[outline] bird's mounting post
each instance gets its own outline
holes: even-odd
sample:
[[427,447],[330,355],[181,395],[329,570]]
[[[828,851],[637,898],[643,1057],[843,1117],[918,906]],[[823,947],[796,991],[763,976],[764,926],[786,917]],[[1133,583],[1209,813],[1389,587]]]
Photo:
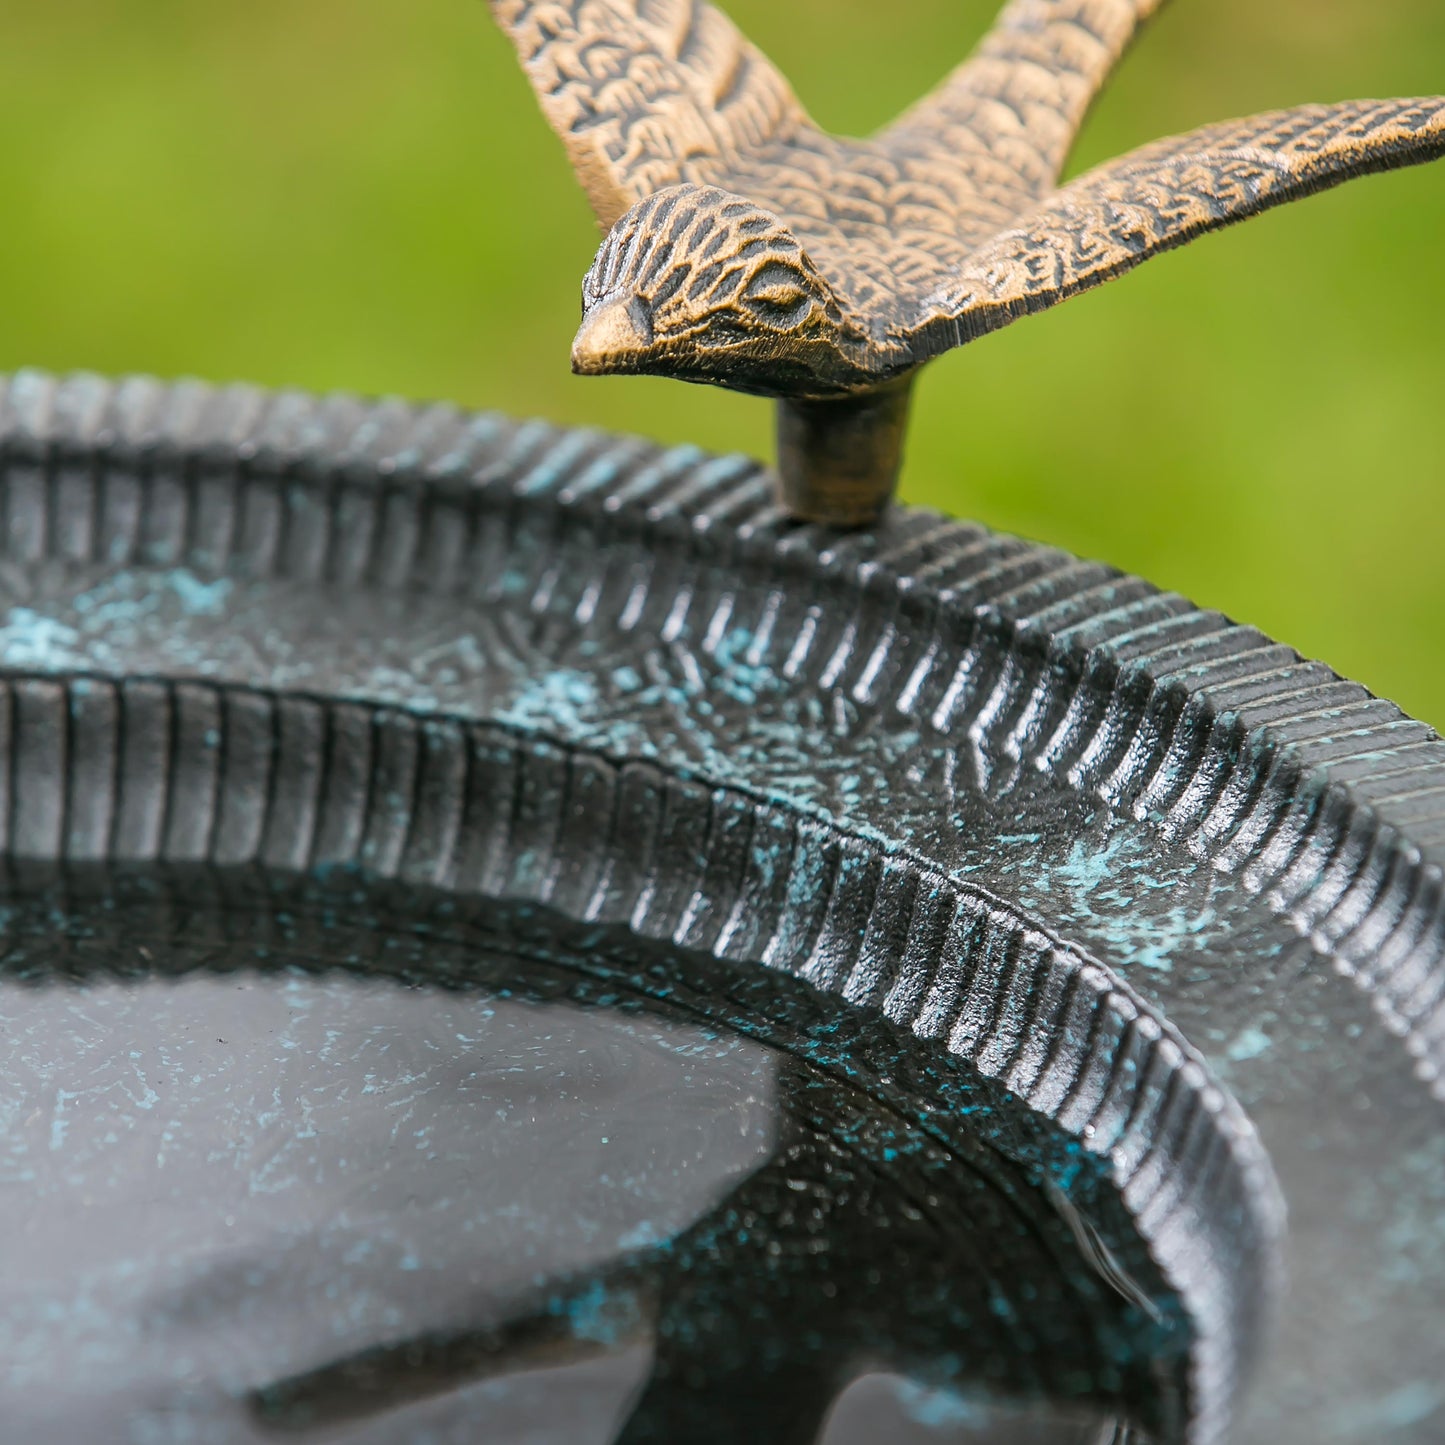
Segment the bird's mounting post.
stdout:
[[1306,106],[1219,124],[1144,146],[1059,188],[1058,179],[1088,107],[1140,26],[1164,0],[1010,0],[973,55],[895,123],[865,141],[832,136],[812,122],[782,75],[710,4],[684,0],[491,0],[607,234],[586,280],[573,364],[578,372],[662,374],[778,398],[780,500],[798,515],[845,527],[874,521],[896,488],[910,375],[926,360],[1103,282],[1192,237],[1367,172],[1420,162],[1445,154],[1445,97]]
[[876,519],[893,495],[901,468],[912,386],[912,376],[864,393],[825,400],[781,399],[777,405],[777,473],[780,502],[794,517],[840,526],[867,525]]

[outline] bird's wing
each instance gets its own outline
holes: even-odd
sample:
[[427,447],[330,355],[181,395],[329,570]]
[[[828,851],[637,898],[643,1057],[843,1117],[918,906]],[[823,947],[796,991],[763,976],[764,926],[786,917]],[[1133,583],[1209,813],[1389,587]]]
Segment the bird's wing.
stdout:
[[516,48],[548,122],[559,135],[602,226],[608,229],[631,204],[662,188],[686,181],[726,186],[730,172],[766,146],[815,129],[784,77],[717,9],[701,0],[490,0],[494,16]]
[[[962,168],[984,195],[1018,211],[1052,191],[1088,109],[1143,23],[1161,7],[1165,0],[1010,0],[971,57],[877,138],[892,154],[944,171]],[[970,164],[977,157],[995,159],[994,168]]]
[[1184,244],[1199,235],[1366,173],[1411,165],[1445,155],[1445,96],[1302,107],[1223,123],[1154,143],[1105,164],[1055,192],[1013,228],[996,236],[971,255],[960,273],[926,301],[908,340],[921,360],[1048,307],[1125,272],[1155,254]]

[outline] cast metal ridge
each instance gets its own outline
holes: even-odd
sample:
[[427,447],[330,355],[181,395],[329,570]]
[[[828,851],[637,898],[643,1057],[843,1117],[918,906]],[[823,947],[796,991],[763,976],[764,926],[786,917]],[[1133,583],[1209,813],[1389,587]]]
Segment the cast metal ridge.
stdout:
[[712,783],[680,780],[652,761],[609,756],[502,722],[200,680],[9,673],[0,676],[0,739],[4,752],[1,856],[18,862],[61,862],[68,870],[146,864],[263,869],[268,875],[325,876],[354,867],[373,878],[464,897],[544,902],[578,921],[623,924],[640,935],[721,960],[782,971],[897,1025],[997,1081],[1101,1160],[1152,1259],[1195,1321],[1192,1441],[1217,1439],[1269,1290],[1278,1288],[1283,1202],[1254,1126],[1181,1033],[1105,966],[986,891],[798,810]]
[[[191,471],[279,477],[324,490],[358,489],[407,514],[430,505],[551,511],[558,527],[582,522],[649,545],[667,539],[684,554],[782,578],[807,578],[828,603],[890,607],[927,641],[893,693],[875,683],[894,638],[865,649],[868,684],[819,645],[784,670],[873,706],[897,706],[943,732],[962,732],[1006,769],[1032,765],[1149,824],[1240,879],[1363,988],[1384,1024],[1405,1043],[1419,1076],[1445,1099],[1445,745],[1433,729],[1263,634],[1101,564],[917,510],[898,513],[873,532],[841,534],[788,520],[769,500],[765,469],[741,456],[708,457],[700,451],[435,406],[135,378],[114,382],[83,374],[62,381],[32,370],[0,383],[0,431],[8,461],[61,464],[69,451],[144,470],[183,452]],[[288,555],[276,535],[230,539],[257,572],[456,588],[459,554],[429,558],[412,538],[387,536],[391,556],[373,558],[379,526],[361,549],[314,536],[305,555]],[[955,654],[992,643],[1006,656],[1032,659],[1034,676],[1006,676],[970,697],[950,695],[940,676],[959,671]],[[89,543],[57,523],[39,537],[9,537],[22,556],[85,556]],[[136,538],[133,545],[185,549],[194,538]],[[344,506],[333,506],[329,528],[352,525]]]

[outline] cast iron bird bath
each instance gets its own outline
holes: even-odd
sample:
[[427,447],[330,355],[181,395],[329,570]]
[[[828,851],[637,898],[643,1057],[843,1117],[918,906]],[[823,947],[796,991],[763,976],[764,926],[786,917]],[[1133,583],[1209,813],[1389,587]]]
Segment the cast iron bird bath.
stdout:
[[[359,1439],[610,1439],[641,1384],[623,1439],[810,1439],[840,1393],[832,1440],[1090,1440],[1072,1420],[1127,1420],[1157,1440],[1240,1440],[1429,1440],[1438,1421],[1445,1145],[1440,1127],[1445,750],[1432,730],[1255,632],[1103,566],[914,510],[846,536],[786,520],[757,464],[435,407],[24,374],[0,393],[4,553],[6,964],[4,1414],[36,1439],[107,1440],[119,1415],[144,1439],[303,1439],[349,1420]],[[504,1433],[532,1408],[542,1434]]]
[[[918,1442],[1056,1445],[1437,1441],[1444,1431],[1445,747],[1431,729],[1256,632],[1100,564],[906,508],[847,533],[790,514],[870,518],[893,487],[908,371],[943,344],[925,325],[894,369],[881,343],[850,353],[867,380],[820,396],[806,379],[867,288],[870,233],[808,211],[822,178],[856,210],[884,155],[916,234],[883,230],[952,274],[950,344],[1094,283],[1169,244],[1349,174],[1439,153],[1445,101],[1364,103],[1241,122],[1154,147],[1051,193],[1077,119],[1152,0],[1014,0],[979,55],[874,152],[810,131],[775,74],[705,5],[497,3],[611,233],[590,276],[580,369],[662,369],[781,396],[782,487],[747,459],[404,403],[22,373],[0,383],[0,859],[4,859],[0,1402],[7,1438],[67,1441]],[[762,217],[728,185],[786,178],[798,214]],[[907,198],[941,168],[937,135],[969,159],[926,217]],[[933,245],[951,213],[964,251]],[[682,168],[653,163],[690,135]]]

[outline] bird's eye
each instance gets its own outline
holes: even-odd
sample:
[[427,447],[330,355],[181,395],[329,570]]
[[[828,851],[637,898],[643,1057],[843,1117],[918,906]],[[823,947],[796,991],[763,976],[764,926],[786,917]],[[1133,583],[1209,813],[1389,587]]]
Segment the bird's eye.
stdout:
[[761,321],[773,328],[786,329],[797,326],[804,320],[810,309],[810,298],[807,292],[793,282],[784,280],[752,286],[746,293],[745,303]]
[[750,291],[749,295],[750,299],[770,308],[785,311],[795,310],[806,298],[806,293],[796,285],[784,282],[765,286]]
[[758,319],[771,328],[784,329],[795,327],[804,321],[811,308],[811,294],[793,268],[773,260],[760,268],[745,288],[742,300]]

